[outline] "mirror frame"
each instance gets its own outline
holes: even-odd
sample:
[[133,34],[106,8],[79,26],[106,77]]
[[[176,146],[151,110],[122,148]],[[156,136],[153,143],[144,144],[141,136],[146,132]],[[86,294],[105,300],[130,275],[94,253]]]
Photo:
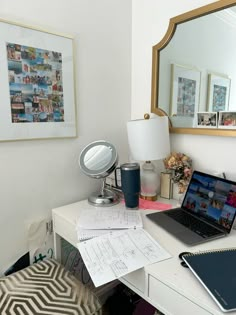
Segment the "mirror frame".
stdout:
[[[118,163],[118,154],[116,149],[114,145],[104,140],[99,140],[91,143],[86,146],[82,151],[79,158],[79,164],[81,169],[87,176],[98,179],[107,177],[108,176],[114,171]],[[84,159],[86,155],[90,149],[95,147],[98,146],[103,146],[111,150],[111,155],[112,153],[111,159],[107,165],[101,169],[95,170],[88,169],[84,162]]]
[[[172,38],[175,32],[178,25],[183,23],[214,12],[224,9],[226,9],[236,4],[236,0],[221,0],[198,8],[177,16],[170,19],[168,28],[166,33],[161,41],[152,48],[152,73],[151,96],[151,112],[161,116],[165,114],[168,115],[160,108],[158,108],[158,102],[159,88],[158,84],[159,76],[160,51],[165,48]],[[170,133],[185,134],[203,135],[218,136],[227,136],[236,137],[236,129],[220,129],[198,128],[191,128],[173,127],[170,121]]]

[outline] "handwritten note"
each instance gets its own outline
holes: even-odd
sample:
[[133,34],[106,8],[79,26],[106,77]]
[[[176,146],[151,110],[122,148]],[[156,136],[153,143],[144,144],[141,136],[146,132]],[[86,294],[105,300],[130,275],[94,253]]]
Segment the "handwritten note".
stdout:
[[84,242],[78,243],[78,248],[93,282],[96,287],[104,284],[145,266],[171,257],[171,255],[163,248],[143,229],[129,229],[115,232],[111,235],[107,234],[100,236]]
[[85,209],[80,213],[77,224],[77,227],[81,228],[90,229],[113,229],[134,228],[138,228],[143,226],[140,212],[137,210],[115,209],[93,209],[91,210]]
[[109,233],[109,235],[111,235],[115,232],[119,230],[117,229],[85,229],[78,227],[76,228],[77,232],[78,240],[82,241],[85,240],[86,240],[103,235]]

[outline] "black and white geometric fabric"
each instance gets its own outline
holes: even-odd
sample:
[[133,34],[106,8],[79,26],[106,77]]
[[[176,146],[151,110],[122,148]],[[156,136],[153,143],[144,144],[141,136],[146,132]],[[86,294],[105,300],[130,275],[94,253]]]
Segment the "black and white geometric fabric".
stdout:
[[0,314],[3,315],[84,315],[102,315],[102,307],[93,292],[87,288],[80,282],[68,271],[56,261],[51,259],[35,264],[6,277],[0,278]]

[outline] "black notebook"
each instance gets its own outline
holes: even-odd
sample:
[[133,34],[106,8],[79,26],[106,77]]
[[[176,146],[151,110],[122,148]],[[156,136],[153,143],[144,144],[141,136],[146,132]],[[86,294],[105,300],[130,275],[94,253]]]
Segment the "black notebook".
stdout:
[[236,310],[236,248],[232,248],[228,249],[223,249],[196,253],[184,255],[183,259],[189,267],[193,273],[202,284],[212,297],[221,309],[222,311],[226,312]]

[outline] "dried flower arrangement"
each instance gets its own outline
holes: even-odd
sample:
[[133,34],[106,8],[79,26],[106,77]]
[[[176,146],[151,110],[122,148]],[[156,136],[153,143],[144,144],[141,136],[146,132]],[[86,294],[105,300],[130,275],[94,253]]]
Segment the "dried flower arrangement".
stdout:
[[184,193],[189,183],[192,173],[192,159],[186,155],[182,153],[172,152],[168,157],[164,159],[164,164],[166,169],[172,171],[172,178],[173,182],[178,184],[179,192],[180,193]]

